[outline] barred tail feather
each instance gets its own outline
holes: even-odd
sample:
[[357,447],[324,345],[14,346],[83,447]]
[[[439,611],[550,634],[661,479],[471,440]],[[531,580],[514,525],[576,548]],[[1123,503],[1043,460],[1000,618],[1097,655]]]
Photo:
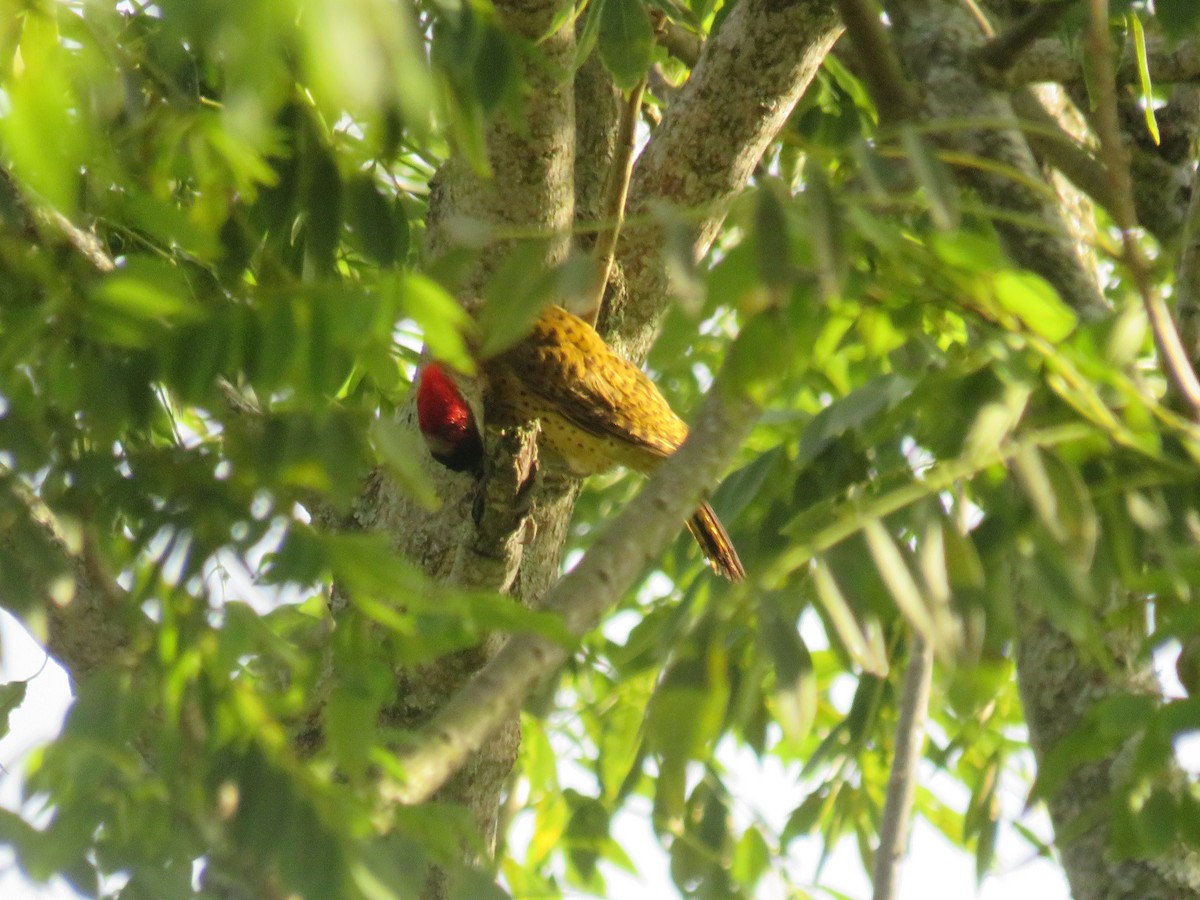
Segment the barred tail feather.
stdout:
[[746,573],[731,540],[711,506],[707,502],[703,502],[687,524],[689,530],[701,548],[712,569],[733,583],[744,578]]

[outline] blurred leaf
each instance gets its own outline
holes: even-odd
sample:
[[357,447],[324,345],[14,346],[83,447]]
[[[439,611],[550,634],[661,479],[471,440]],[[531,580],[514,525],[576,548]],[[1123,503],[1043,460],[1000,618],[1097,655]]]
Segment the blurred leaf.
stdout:
[[0,729],[0,739],[8,734],[11,724],[11,714],[24,703],[28,685],[27,681],[14,681],[0,685],[0,719],[3,723]]
[[434,281],[419,275],[408,275],[395,285],[403,300],[405,310],[421,327],[432,356],[466,375],[475,374],[475,363],[467,345],[466,336],[471,333],[472,322],[469,316],[447,291]]
[[775,605],[767,603],[760,606],[760,642],[767,650],[773,663],[774,673],[773,699],[778,721],[787,739],[799,742],[807,737],[815,718],[818,700],[817,687],[811,655],[795,624],[784,621]]
[[835,440],[847,431],[861,426],[872,417],[896,404],[912,390],[913,385],[910,380],[898,375],[887,375],[878,378],[842,398],[836,400],[818,413],[801,434],[797,463],[804,464],[813,460]]
[[405,255],[408,239],[407,220],[402,209],[395,200],[385,197],[378,188],[373,178],[368,175],[360,175],[351,180],[346,188],[348,211],[347,219],[369,257],[386,269],[394,265]]
[[514,345],[529,333],[542,310],[551,303],[557,302],[555,278],[545,270],[546,245],[539,241],[524,241],[516,245],[489,282],[484,305],[478,317],[479,328],[483,337],[478,355],[486,359]]
[[954,231],[958,226],[960,217],[958,191],[950,174],[938,158],[930,142],[913,128],[907,125],[901,129],[901,140],[909,163],[924,192],[931,216],[937,227],[944,231]]
[[758,266],[760,281],[769,289],[777,289],[787,285],[793,280],[789,233],[789,229],[781,200],[777,193],[783,193],[784,188],[775,181],[767,181],[755,194],[754,222],[755,226],[755,246],[758,253]]
[[370,426],[370,440],[379,459],[386,465],[402,487],[423,507],[430,510],[438,508],[440,500],[429,478],[427,470],[420,462],[429,452],[418,432],[410,427],[405,427],[391,417],[376,419]]
[[866,637],[828,567],[819,556],[813,563],[813,581],[821,603],[848,655],[867,672],[882,677],[888,674],[888,661]]
[[19,54],[12,77],[6,80],[7,108],[0,120],[0,133],[17,175],[35,194],[69,217],[76,207],[81,170],[88,147],[81,120],[81,105],[71,89],[64,52],[60,45],[57,25],[50,10],[30,9],[22,18]]
[[654,34],[650,20],[640,0],[597,0],[602,4],[600,9],[599,46],[600,57],[617,87],[624,91],[629,91],[645,76],[650,64],[654,48]]
[[1025,271],[1006,270],[996,273],[992,279],[992,286],[996,299],[1003,309],[1013,314],[1032,332],[1052,342],[1061,341],[1073,332],[1078,322],[1076,314],[1060,299],[1050,284],[1036,274]]
[[758,827],[749,827],[744,832],[736,847],[731,868],[731,875],[738,883],[748,887],[754,887],[771,866],[771,850]]

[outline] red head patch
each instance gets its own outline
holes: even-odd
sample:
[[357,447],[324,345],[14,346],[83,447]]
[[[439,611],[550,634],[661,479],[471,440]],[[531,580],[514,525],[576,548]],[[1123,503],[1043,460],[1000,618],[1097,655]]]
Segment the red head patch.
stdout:
[[418,424],[434,459],[455,471],[464,471],[478,468],[482,459],[482,444],[472,411],[454,381],[442,366],[431,361],[421,369],[417,390],[417,404]]

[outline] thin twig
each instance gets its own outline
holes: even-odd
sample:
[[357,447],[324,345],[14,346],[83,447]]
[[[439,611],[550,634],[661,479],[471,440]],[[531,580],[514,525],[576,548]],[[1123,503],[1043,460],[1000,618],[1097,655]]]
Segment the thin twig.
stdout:
[[657,42],[672,55],[690,68],[694,68],[698,61],[703,47],[703,40],[693,32],[670,20],[662,10],[651,7],[649,11]]
[[1110,211],[1121,233],[1124,260],[1142,300],[1167,377],[1189,408],[1194,418],[1200,419],[1200,383],[1189,361],[1177,328],[1163,299],[1154,291],[1148,267],[1137,239],[1138,225],[1127,151],[1121,139],[1109,23],[1108,0],[1090,0],[1091,14],[1088,36],[1095,74],[1095,126],[1113,191],[1113,205]]
[[914,629],[910,641],[910,659],[906,670],[900,710],[895,733],[895,753],[889,779],[873,873],[874,900],[894,900],[897,892],[900,863],[904,854],[912,811],[917,777],[917,768],[924,745],[924,731],[932,682],[933,654],[929,644]]
[[1175,286],[1176,302],[1176,314],[1179,319],[1183,341],[1190,360],[1200,359],[1200,171],[1196,171],[1192,179],[1190,199],[1182,235],[1179,261],[1177,265]]
[[890,125],[911,118],[917,104],[916,93],[903,71],[898,57],[884,29],[879,11],[870,0],[837,0],[837,7],[850,37],[881,121]]
[[594,251],[597,264],[597,281],[590,304],[580,313],[580,317],[594,325],[599,317],[608,283],[611,276],[616,248],[624,216],[636,145],[636,127],[647,79],[643,78],[631,91],[621,111],[614,155],[610,169],[603,209],[601,213],[605,226],[597,235]]
[[1035,153],[1065,176],[1076,187],[1106,210],[1112,210],[1115,204],[1113,188],[1104,164],[1070,135],[1046,109],[1031,89],[1023,88],[1014,92],[1011,99],[1013,109],[1021,119],[1022,132]]
[[[1043,38],[1035,41],[1018,57],[1013,61],[1000,80],[1007,85],[1047,82],[1054,83],[1080,82],[1084,78],[1082,58],[1059,38]],[[1147,38],[1146,61],[1156,84],[1179,83],[1194,83],[1200,80],[1200,42],[1194,39],[1170,43],[1154,34]],[[1119,84],[1136,83],[1139,77],[1136,50],[1131,40],[1122,51],[1116,75]]]
[[997,71],[1007,70],[1023,51],[1037,39],[1046,35],[1071,8],[1077,4],[1078,0],[1054,0],[1036,7],[1007,30],[995,37],[977,51],[976,58],[983,65]]

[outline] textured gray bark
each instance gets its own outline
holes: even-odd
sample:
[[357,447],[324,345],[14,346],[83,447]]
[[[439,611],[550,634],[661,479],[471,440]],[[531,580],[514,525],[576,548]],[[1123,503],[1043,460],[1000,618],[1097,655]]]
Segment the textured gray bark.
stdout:
[[[641,168],[637,204],[660,198],[708,211],[696,246],[703,248],[711,240],[731,199],[742,189],[760,154],[785,121],[837,33],[831,3],[806,0],[786,3],[753,1],[737,7],[703,57],[685,88],[654,135]],[[429,248],[434,256],[453,246],[456,222],[468,219],[499,231],[506,225],[562,235],[549,246],[547,264],[565,252],[574,204],[570,178],[574,169],[580,225],[592,226],[599,215],[617,110],[615,95],[600,67],[590,62],[578,77],[573,92],[541,71],[533,75],[535,89],[522,134],[498,124],[487,135],[492,178],[482,178],[455,159],[438,175],[432,197]],[[543,471],[518,503],[506,504],[511,516],[493,546],[486,546],[472,518],[476,487],[469,476],[449,473],[427,460],[428,473],[444,502],[433,514],[412,504],[383,477],[373,478],[356,511],[353,526],[390,533],[398,550],[436,577],[509,591],[523,603],[536,604],[555,579],[578,482]],[[512,723],[479,744],[468,763],[437,797],[469,805],[485,835],[492,836],[500,786],[514,758],[519,737]],[[399,676],[395,721],[410,728],[424,721],[493,653],[490,645]],[[626,260],[634,260],[637,274],[622,295],[627,327],[637,330],[638,355],[648,349],[654,318],[669,300],[657,234],[647,230],[625,244]],[[461,297],[470,305],[505,250],[502,243],[485,250]],[[573,136],[596,158],[572,157],[562,147]],[[537,19],[523,6],[517,19],[536,33]],[[505,456],[489,437],[489,457],[500,461]],[[416,429],[411,408],[403,414],[405,426]],[[578,118],[572,121],[572,96],[578,100]]]
[[[630,188],[629,217],[640,220],[649,215],[657,202],[690,212],[696,225],[694,248],[697,258],[707,251],[733,199],[742,191],[766,147],[782,127],[841,30],[832,0],[746,0],[737,4],[718,30],[707,42],[691,77],[670,103],[652,139],[636,163]],[[622,274],[601,322],[601,330],[620,351],[634,360],[643,359],[652,343],[658,323],[671,298],[660,227],[640,222],[625,227],[618,246],[617,263]]]
[[[1115,627],[1107,636],[1110,656],[1105,662],[1084,660],[1074,642],[1028,605],[1019,620],[1017,669],[1021,696],[1035,757],[1042,761],[1062,738],[1074,731],[1097,702],[1118,692],[1158,696],[1159,687],[1146,659],[1138,653],[1143,638],[1136,627]],[[1108,851],[1109,829],[1102,808],[1120,777],[1122,760],[1119,754],[1099,762],[1079,766],[1047,801],[1056,834],[1072,837],[1057,844],[1075,900],[1178,900],[1200,896],[1200,854],[1175,852],[1152,860],[1114,859]]]
[[[986,121],[1000,124],[984,129],[947,128],[937,137],[940,142],[960,152],[1001,163],[1034,184],[1042,177],[1007,97],[987,87],[980,78],[973,57],[984,38],[976,21],[961,3],[940,0],[919,0],[911,3],[891,3],[886,6],[893,20],[898,51],[920,87],[926,118],[936,121]],[[960,169],[959,177],[989,205],[1046,223],[1046,232],[999,220],[994,223],[1013,261],[1049,280],[1068,304],[1084,315],[1099,314],[1105,308],[1094,272],[1084,266],[1054,199],[1005,173],[979,168]]]
[[[357,526],[389,534],[398,550],[432,576],[463,586],[509,592],[526,604],[538,598],[555,578],[575,486],[557,479],[532,479],[532,435],[488,439],[487,451],[492,477],[480,487],[471,476],[451,473],[425,457],[424,464],[443,504],[433,515],[400,492],[381,474],[372,479],[356,510]],[[573,87],[567,79],[574,55],[574,32],[568,25],[539,41],[540,64],[525,66],[530,89],[520,130],[498,118],[487,129],[486,144],[490,174],[481,175],[460,158],[452,158],[432,184],[427,251],[435,258],[452,248],[463,220],[503,236],[505,229],[547,235],[544,264],[549,267],[566,256],[574,217],[575,120]],[[520,738],[519,721],[514,713],[476,751],[439,793],[436,799],[468,807],[487,846],[493,847],[501,791],[515,761]],[[492,638],[475,648],[451,655],[423,667],[396,672],[396,700],[389,712],[390,723],[410,731],[420,726],[494,654],[500,641]],[[562,5],[561,0],[506,0],[495,5],[505,24],[519,35],[534,41],[548,34]],[[484,285],[511,245],[502,239],[486,245],[459,297],[468,308],[475,306]],[[449,895],[443,872],[432,871],[424,896],[437,899]],[[411,401],[404,414],[404,425],[416,431]]]

